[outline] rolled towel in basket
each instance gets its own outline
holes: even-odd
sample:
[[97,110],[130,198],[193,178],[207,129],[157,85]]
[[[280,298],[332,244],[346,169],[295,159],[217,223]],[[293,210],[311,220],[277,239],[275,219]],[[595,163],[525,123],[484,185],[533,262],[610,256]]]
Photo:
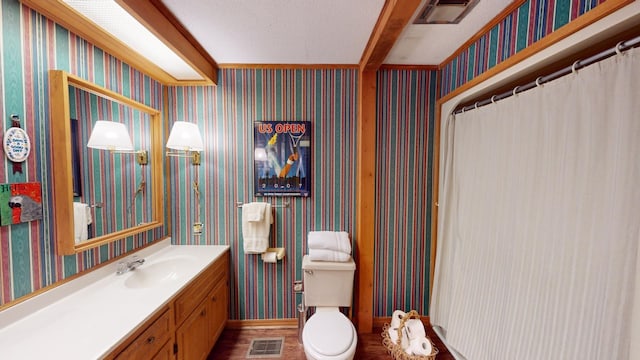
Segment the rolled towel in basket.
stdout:
[[410,354],[410,339],[407,332],[407,328],[406,326],[402,328],[401,332],[401,336],[402,336],[400,345],[403,350],[408,354]]
[[417,319],[410,319],[405,322],[405,329],[407,330],[407,334],[410,340],[418,339],[419,338],[426,337],[426,332],[423,324],[421,320]]
[[390,339],[393,343],[397,343],[398,337],[398,335],[397,328],[391,327],[390,326],[387,330]]
[[419,338],[415,338],[410,341],[409,349],[408,353],[412,355],[418,355],[427,356],[431,354],[432,350],[432,345],[429,339],[425,337],[421,337]]
[[399,310],[395,310],[392,315],[392,318],[390,323],[390,327],[393,328],[398,328],[400,325],[401,321],[406,315],[407,314],[403,311]]

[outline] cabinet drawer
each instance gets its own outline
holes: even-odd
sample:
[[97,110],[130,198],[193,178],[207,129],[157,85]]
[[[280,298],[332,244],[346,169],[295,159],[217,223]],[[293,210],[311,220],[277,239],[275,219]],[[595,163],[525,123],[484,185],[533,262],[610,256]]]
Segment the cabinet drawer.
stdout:
[[190,284],[186,290],[179,295],[175,302],[175,307],[176,327],[180,326],[184,321],[213,288],[219,281],[226,281],[228,270],[228,253],[225,253],[222,257],[217,260],[214,264]]
[[115,359],[136,359],[149,358],[155,354],[157,354],[171,336],[171,315],[170,311],[167,311],[155,321],[141,334],[121,353]]

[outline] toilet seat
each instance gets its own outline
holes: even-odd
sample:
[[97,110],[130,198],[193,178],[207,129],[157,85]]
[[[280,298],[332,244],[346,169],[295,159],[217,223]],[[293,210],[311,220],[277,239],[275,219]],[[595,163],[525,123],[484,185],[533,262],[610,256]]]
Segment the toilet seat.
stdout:
[[357,341],[354,327],[350,320],[339,311],[332,311],[328,312],[318,312],[311,316],[305,325],[303,332],[303,345],[313,352],[319,355],[329,357],[335,357],[349,351]]

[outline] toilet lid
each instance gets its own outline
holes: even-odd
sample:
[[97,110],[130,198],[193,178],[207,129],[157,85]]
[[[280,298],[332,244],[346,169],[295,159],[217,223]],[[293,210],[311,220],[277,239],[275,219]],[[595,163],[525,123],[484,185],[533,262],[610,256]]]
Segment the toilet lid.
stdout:
[[325,312],[317,313],[311,316],[305,325],[304,332],[304,342],[312,348],[315,352],[329,356],[335,356],[346,352],[352,344],[354,334],[351,322],[341,312]]

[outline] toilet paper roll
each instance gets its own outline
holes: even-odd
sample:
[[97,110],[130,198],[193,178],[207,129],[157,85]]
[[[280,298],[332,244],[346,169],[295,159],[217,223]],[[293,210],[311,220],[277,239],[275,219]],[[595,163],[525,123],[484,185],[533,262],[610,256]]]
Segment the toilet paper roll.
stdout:
[[410,342],[409,351],[411,355],[430,355],[432,351],[432,345],[430,341],[425,337],[413,339]]
[[417,319],[410,319],[405,322],[405,327],[404,327],[407,331],[407,333],[409,340],[417,339],[419,338],[426,337],[426,332],[423,324],[421,320]]
[[266,253],[262,253],[262,260],[266,263],[276,263],[277,261],[277,256],[276,252],[264,252]]
[[406,314],[406,313],[400,310],[395,310],[392,315],[392,317],[390,325],[391,328],[398,328],[400,324],[400,322]]

